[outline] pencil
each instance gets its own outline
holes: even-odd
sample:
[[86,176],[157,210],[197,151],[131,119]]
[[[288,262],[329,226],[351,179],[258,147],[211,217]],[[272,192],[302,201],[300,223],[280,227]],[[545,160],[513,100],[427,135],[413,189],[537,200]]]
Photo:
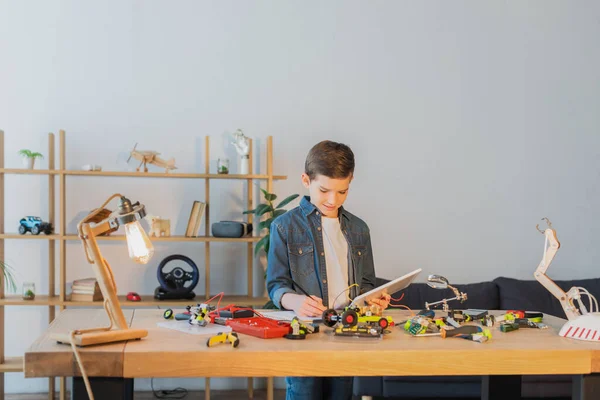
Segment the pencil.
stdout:
[[305,290],[296,282],[292,279],[290,278],[294,286],[298,288],[302,293],[316,301],[317,301],[316,299]]

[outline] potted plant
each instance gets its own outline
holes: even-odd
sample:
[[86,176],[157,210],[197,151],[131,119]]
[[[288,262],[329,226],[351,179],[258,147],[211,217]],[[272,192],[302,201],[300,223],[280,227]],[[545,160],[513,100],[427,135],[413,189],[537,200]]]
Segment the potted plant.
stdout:
[[[275,207],[273,201],[277,200],[277,195],[268,192],[261,188],[263,194],[265,199],[265,202],[258,205],[255,209],[243,211],[243,214],[254,214],[259,219],[266,215],[266,219],[258,224],[258,232],[262,231],[262,229],[266,229],[266,235],[261,238],[257,243],[254,250],[254,254],[257,255],[261,249],[264,250],[265,255],[265,259],[268,263],[268,255],[270,240],[270,230],[271,224],[275,218],[287,212],[288,211],[282,208],[288,204],[299,196],[298,194],[294,194],[287,197],[276,206]],[[270,300],[263,308],[277,308]],[[266,277],[266,263],[264,276]]]
[[33,152],[30,150],[26,149],[22,149],[17,153],[23,157],[23,162],[24,166],[30,169],[34,168],[35,159],[40,158],[38,159],[42,159],[44,158],[42,154],[38,152]]
[[16,280],[14,276],[14,274],[10,266],[4,262],[5,261],[0,260],[0,264],[1,276],[4,283],[9,292],[16,292]]

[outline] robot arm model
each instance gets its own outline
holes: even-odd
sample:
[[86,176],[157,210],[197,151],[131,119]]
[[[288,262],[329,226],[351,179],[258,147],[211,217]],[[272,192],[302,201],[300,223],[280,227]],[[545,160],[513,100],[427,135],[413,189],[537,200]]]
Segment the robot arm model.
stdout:
[[573,287],[566,293],[552,280],[546,274],[546,273],[560,246],[556,233],[552,226],[551,222],[546,218],[545,219],[549,227],[543,231],[539,229],[539,224],[537,228],[545,237],[545,241],[544,252],[542,260],[535,271],[534,276],[547,290],[559,300],[568,320],[573,321],[581,315],[589,313],[581,298],[583,294],[588,297],[590,301],[590,312],[598,312],[598,302],[585,288],[579,287]]

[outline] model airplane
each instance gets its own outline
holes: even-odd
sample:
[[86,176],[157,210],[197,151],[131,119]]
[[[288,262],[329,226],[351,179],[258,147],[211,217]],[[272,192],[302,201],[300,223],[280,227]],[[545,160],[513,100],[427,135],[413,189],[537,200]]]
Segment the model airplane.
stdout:
[[133,149],[130,153],[130,156],[127,161],[128,163],[132,157],[137,160],[140,161],[140,165],[136,169],[136,171],[139,171],[143,164],[144,172],[148,172],[147,163],[155,165],[159,167],[164,168],[166,173],[170,170],[177,169],[174,158],[167,160],[162,159],[157,156],[161,153],[154,151],[148,151],[136,150],[137,142]]

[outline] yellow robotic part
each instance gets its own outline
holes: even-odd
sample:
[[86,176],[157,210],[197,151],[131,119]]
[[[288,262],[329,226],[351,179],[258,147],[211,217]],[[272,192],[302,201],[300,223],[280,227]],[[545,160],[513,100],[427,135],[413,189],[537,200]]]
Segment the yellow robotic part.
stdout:
[[207,341],[207,346],[212,347],[216,345],[216,344],[230,342],[233,348],[238,347],[240,341],[236,332],[220,332],[216,335],[211,337]]

